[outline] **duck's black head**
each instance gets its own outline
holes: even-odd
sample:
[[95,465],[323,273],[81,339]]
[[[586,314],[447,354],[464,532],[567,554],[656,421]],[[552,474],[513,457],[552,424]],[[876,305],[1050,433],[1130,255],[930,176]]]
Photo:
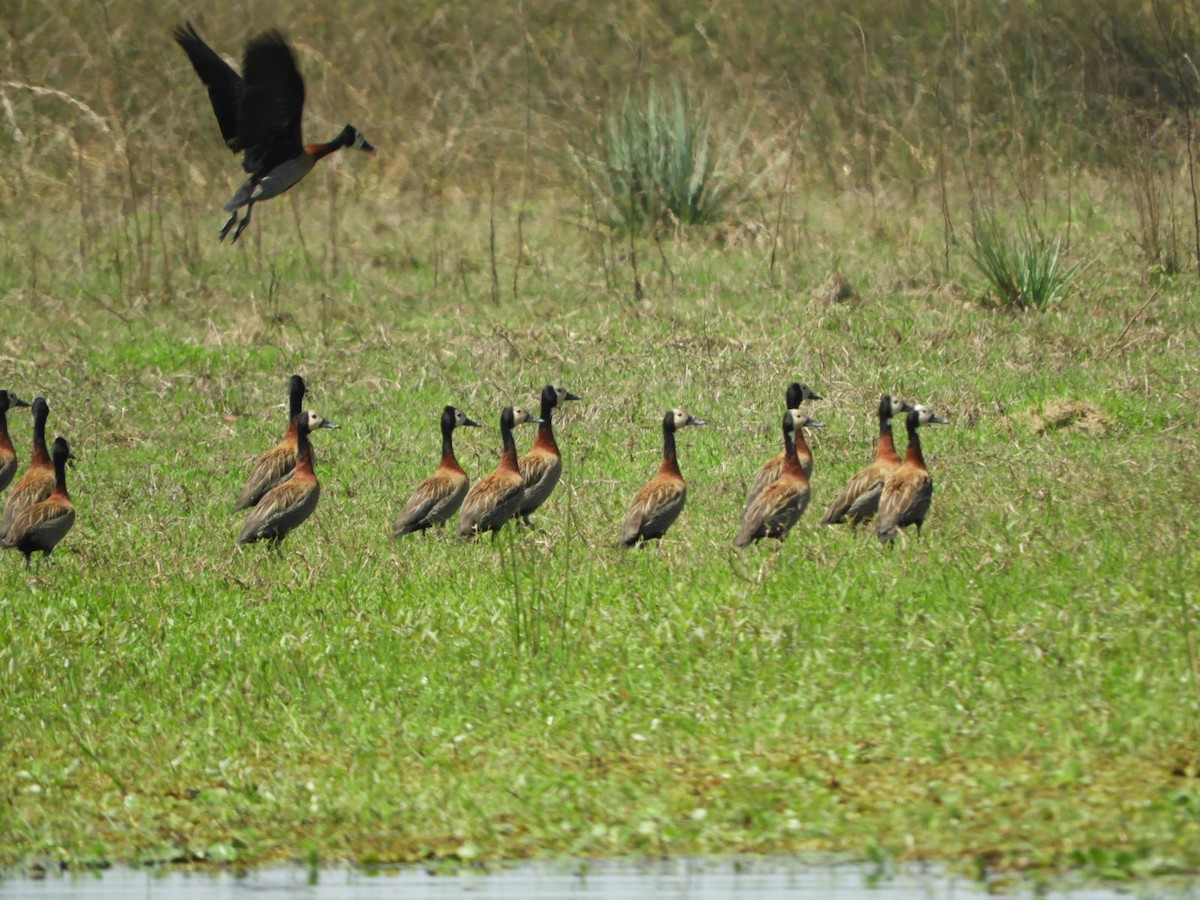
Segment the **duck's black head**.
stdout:
[[906,426],[909,430],[914,430],[926,424],[949,424],[948,420],[935,414],[927,408],[919,404],[911,407],[907,413]]
[[302,376],[295,374],[290,378],[288,391],[289,401],[289,416],[293,418],[302,411],[302,405],[306,392],[306,383]]
[[341,426],[331,422],[316,412],[311,410],[307,410],[300,413],[296,418],[297,434],[303,434],[307,435],[319,429],[340,429]]
[[377,151],[354,126],[347,124],[333,142],[339,146],[350,148],[357,148],[373,156],[377,155]]
[[75,459],[68,442],[64,437],[60,436],[56,438],[52,447],[51,455],[52,459],[56,465],[65,465],[66,460]]
[[442,430],[453,429],[457,427],[467,426],[480,427],[481,424],[471,419],[463,412],[450,405],[444,407],[441,419]]
[[793,382],[787,386],[786,395],[787,409],[793,409],[799,407],[801,403],[806,401],[823,400],[822,396],[816,394],[807,384],[799,382]]
[[503,409],[501,415],[501,427],[511,429],[517,425],[525,423],[531,423],[540,424],[543,420],[537,417],[531,415],[528,411],[521,407],[514,407],[510,406]]
[[878,412],[878,419],[889,422],[895,417],[907,412],[912,409],[911,405],[904,401],[886,394],[881,396]]
[[20,399],[17,395],[7,390],[0,390],[0,412],[6,412],[8,409],[18,407],[29,407],[30,403]]

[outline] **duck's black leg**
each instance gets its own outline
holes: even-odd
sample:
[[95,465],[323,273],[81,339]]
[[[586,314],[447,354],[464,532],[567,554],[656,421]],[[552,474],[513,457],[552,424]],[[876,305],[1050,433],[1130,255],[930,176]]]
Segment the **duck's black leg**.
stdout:
[[232,237],[231,243],[236,243],[240,235],[249,223],[250,222],[253,205],[253,201],[246,205],[246,213],[239,224]]
[[[221,230],[219,238],[222,243],[238,218],[238,214],[236,210],[225,224]],[[234,239],[236,241],[236,235]]]

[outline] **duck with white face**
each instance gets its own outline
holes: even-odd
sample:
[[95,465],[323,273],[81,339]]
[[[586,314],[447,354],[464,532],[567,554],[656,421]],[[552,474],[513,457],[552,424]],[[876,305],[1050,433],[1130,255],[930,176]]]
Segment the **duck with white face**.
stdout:
[[524,484],[524,492],[518,513],[525,525],[531,525],[529,516],[541,506],[549,497],[560,480],[562,472],[562,459],[554,434],[552,420],[553,410],[566,401],[577,401],[582,398],[559,386],[546,385],[541,392],[540,423],[532,449],[518,460]]
[[644,485],[634,498],[625,517],[621,532],[621,545],[631,547],[640,542],[661,538],[682,513],[686,500],[686,486],[677,459],[675,436],[678,431],[689,426],[702,426],[707,423],[680,409],[671,409],[666,412],[662,421],[663,443],[663,458],[657,475]]
[[282,542],[290,532],[305,521],[315,511],[320,495],[320,487],[315,474],[310,434],[320,428],[339,428],[314,411],[308,410],[300,413],[294,420],[298,454],[294,468],[286,479],[266,492],[252,510],[236,541],[240,545],[266,540],[272,548],[278,551]]
[[45,440],[47,422],[51,410],[47,399],[39,396],[34,399],[31,405],[33,421],[33,434],[30,464],[8,493],[2,517],[0,517],[0,540],[3,540],[16,519],[23,510],[48,498],[54,489],[56,477],[55,466]]
[[[781,452],[764,463],[760,468],[748,493],[745,506],[749,507],[760,492],[780,477],[785,465],[785,454]],[[786,403],[785,411],[798,409],[802,403],[823,400],[822,396],[815,393],[807,384],[800,382],[792,382],[787,387],[785,394]],[[797,445],[797,456],[806,476],[812,478],[813,458],[801,431]]]
[[25,556],[25,568],[29,570],[31,555],[40,549],[47,558],[74,525],[76,513],[67,491],[66,478],[66,461],[76,459],[66,439],[60,436],[55,440],[51,454],[55,478],[53,488],[47,497],[21,510],[5,534],[0,540],[0,547],[17,549]]
[[413,532],[441,526],[460,508],[469,489],[469,477],[456,458],[453,442],[453,430],[462,427],[481,427],[462,411],[446,405],[441,416],[442,454],[439,466],[433,475],[421,482],[409,497],[405,506],[393,525],[393,537],[399,537]]
[[[307,391],[305,380],[298,374],[290,377],[288,391],[288,426],[283,439],[274,447],[259,456],[246,480],[232,511],[238,512],[256,505],[265,493],[288,478],[296,462],[298,453],[297,418],[303,410],[303,401]],[[327,422],[321,427],[338,428],[333,423]]]
[[500,418],[502,449],[499,463],[496,469],[470,489],[462,506],[459,519],[458,534],[459,539],[472,538],[489,531],[495,533],[510,519],[517,515],[524,489],[513,433],[514,427],[526,423],[540,424],[541,419],[533,416],[523,408],[510,406],[503,409]]
[[807,427],[824,427],[797,409],[787,411],[783,419],[783,428],[785,465],[779,477],[756,496],[744,511],[741,530],[733,542],[736,547],[744,547],[763,538],[783,540],[798,521],[808,506],[810,495],[809,479],[800,462],[797,452],[797,442],[802,439],[802,430]]
[[916,405],[909,410],[906,417],[908,443],[904,460],[887,481],[881,493],[875,531],[881,542],[890,543],[904,527],[915,524],[918,536],[931,504],[933,489],[933,481],[923,458],[919,433],[920,427],[930,424],[949,425],[948,420],[937,415],[923,405]]
[[830,506],[822,520],[823,526],[850,522],[853,527],[872,518],[876,514],[884,484],[894,471],[900,466],[902,461],[895,449],[892,426],[893,418],[907,413],[911,408],[910,404],[886,394],[881,397],[877,410],[879,434],[875,457],[872,463],[857,473]]

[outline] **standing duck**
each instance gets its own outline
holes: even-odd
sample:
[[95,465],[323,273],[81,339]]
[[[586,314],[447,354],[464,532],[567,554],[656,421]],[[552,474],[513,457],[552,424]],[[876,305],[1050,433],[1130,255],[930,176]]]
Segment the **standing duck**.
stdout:
[[786,411],[783,421],[784,451],[785,462],[781,475],[759,493],[744,511],[742,528],[734,541],[735,547],[744,547],[763,538],[783,540],[805,511],[810,499],[809,480],[800,462],[797,451],[797,437],[804,427],[822,427],[819,423],[807,417],[797,409]]
[[54,443],[52,453],[54,484],[48,497],[22,509],[15,517],[5,536],[0,539],[0,546],[18,549],[25,557],[25,568],[29,568],[32,554],[39,549],[47,557],[72,527],[75,519],[75,511],[67,492],[65,470],[67,460],[74,458],[67,441],[61,437],[57,437]]
[[9,493],[0,525],[0,540],[3,540],[18,514],[23,510],[49,497],[55,486],[55,467],[45,443],[45,429],[50,409],[48,402],[43,397],[36,397],[32,404],[33,426],[33,440],[30,465]]
[[[290,475],[297,461],[298,451],[297,418],[302,410],[302,405],[306,390],[305,380],[300,375],[292,375],[289,384],[289,424],[283,440],[273,448],[260,456],[247,479],[232,512],[236,512],[255,506],[267,491],[281,483]],[[322,418],[319,428],[337,429],[341,427]]]
[[465,426],[479,427],[479,423],[472,420],[461,411],[447,404],[441,415],[442,453],[440,465],[433,475],[421,482],[413,492],[393,525],[394,537],[444,524],[461,506],[469,487],[469,478],[456,459],[453,444],[453,432],[455,428]]
[[658,474],[643,486],[632,501],[623,523],[621,534],[621,544],[630,548],[640,541],[661,538],[682,512],[686,498],[686,486],[678,465],[674,435],[679,429],[689,426],[702,426],[707,422],[697,419],[680,409],[667,410],[662,422],[663,438],[663,458]]
[[505,407],[500,418],[502,449],[499,463],[496,469],[472,487],[464,500],[460,514],[458,530],[459,538],[472,537],[487,531],[495,532],[518,513],[524,488],[512,429],[517,425],[528,422],[540,424],[542,420],[531,416],[527,411],[519,407]]
[[524,493],[518,512],[526,526],[531,524],[529,517],[550,495],[559,481],[562,473],[562,459],[554,436],[552,422],[552,410],[562,402],[580,400],[579,396],[555,385],[546,385],[541,392],[540,405],[540,422],[532,450],[519,458],[519,468],[523,477]]
[[890,476],[901,464],[901,459],[895,449],[892,427],[893,418],[912,409],[909,404],[885,394],[881,397],[878,409],[879,437],[874,461],[854,476],[847,486],[835,500],[821,521],[824,526],[850,521],[852,527],[871,518],[876,514],[884,484]]
[[247,518],[237,540],[239,545],[265,540],[277,550],[288,533],[307,519],[316,508],[320,493],[320,487],[314,472],[310,432],[326,426],[324,418],[310,410],[298,414],[294,421],[298,447],[298,456],[291,476],[265,493]]
[[305,94],[304,83],[288,43],[278,31],[270,30],[250,39],[246,47],[243,66],[244,76],[240,76],[200,38],[191,23],[175,28],[173,36],[186,53],[206,88],[226,145],[234,152],[244,151],[242,167],[250,176],[223,208],[232,215],[219,233],[222,241],[237,221],[239,208],[247,209],[231,240],[235,243],[250,221],[254,203],[280,195],[303,179],[319,160],[342,148],[355,147],[375,156],[376,151],[356,128],[348,124],[333,140],[323,144],[302,144],[301,123]]
[[921,405],[916,405],[908,411],[906,421],[908,443],[904,460],[888,479],[881,492],[876,523],[877,534],[881,542],[891,542],[902,528],[915,524],[918,534],[931,504],[933,483],[922,455],[918,428],[926,424],[950,424],[947,420],[936,415]]
[[7,411],[14,407],[27,407],[31,405],[7,390],[0,390],[0,491],[4,490],[12,481],[15,475],[18,465],[17,457],[8,432],[7,421]]
[[[756,476],[746,500],[747,509],[761,491],[780,477],[785,465],[785,454],[781,452],[763,464]],[[785,394],[786,403],[785,411],[799,408],[802,402],[824,399],[804,383],[793,382],[787,386]],[[812,456],[801,431],[797,430],[797,455],[806,477],[811,478],[813,466]]]

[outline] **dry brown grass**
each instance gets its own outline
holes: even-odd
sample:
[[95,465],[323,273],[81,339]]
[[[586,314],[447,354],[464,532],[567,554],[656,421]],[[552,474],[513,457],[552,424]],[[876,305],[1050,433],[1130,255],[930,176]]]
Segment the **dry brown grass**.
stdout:
[[237,173],[216,135],[202,88],[169,37],[172,25],[191,17],[214,48],[236,60],[249,35],[266,27],[284,27],[295,44],[308,84],[307,131],[321,137],[352,120],[384,150],[371,189],[389,203],[400,195],[419,206],[496,182],[515,201],[564,184],[567,140],[584,144],[614,98],[631,84],[677,75],[714,98],[716,108],[750,114],[749,144],[786,139],[795,147],[794,183],[869,192],[895,182],[916,196],[932,197],[942,177],[973,170],[981,197],[998,188],[992,177],[1006,165],[1019,175],[1022,202],[1037,205],[1043,172],[1072,162],[1126,159],[1152,145],[1156,159],[1181,157],[1174,121],[1193,85],[1178,82],[1173,55],[1197,30],[1194,12],[1163,7],[1169,37],[1147,26],[1141,6],[1123,3],[1099,16],[1065,0],[1030,9],[969,2],[952,17],[928,5],[867,3],[849,14],[831,0],[795,10],[767,0],[727,10],[644,0],[613,10],[553,3],[528,8],[488,4],[408,4],[402,13],[375,3],[342,4],[332,17],[325,6],[265,3],[249,8],[223,0],[204,8],[164,7],[140,0],[105,3],[24,4],[7,14],[0,40],[6,64],[0,87],[1,148],[14,174],[1,195],[6,206],[31,196],[67,198],[85,220],[119,197],[126,216],[225,192]]

